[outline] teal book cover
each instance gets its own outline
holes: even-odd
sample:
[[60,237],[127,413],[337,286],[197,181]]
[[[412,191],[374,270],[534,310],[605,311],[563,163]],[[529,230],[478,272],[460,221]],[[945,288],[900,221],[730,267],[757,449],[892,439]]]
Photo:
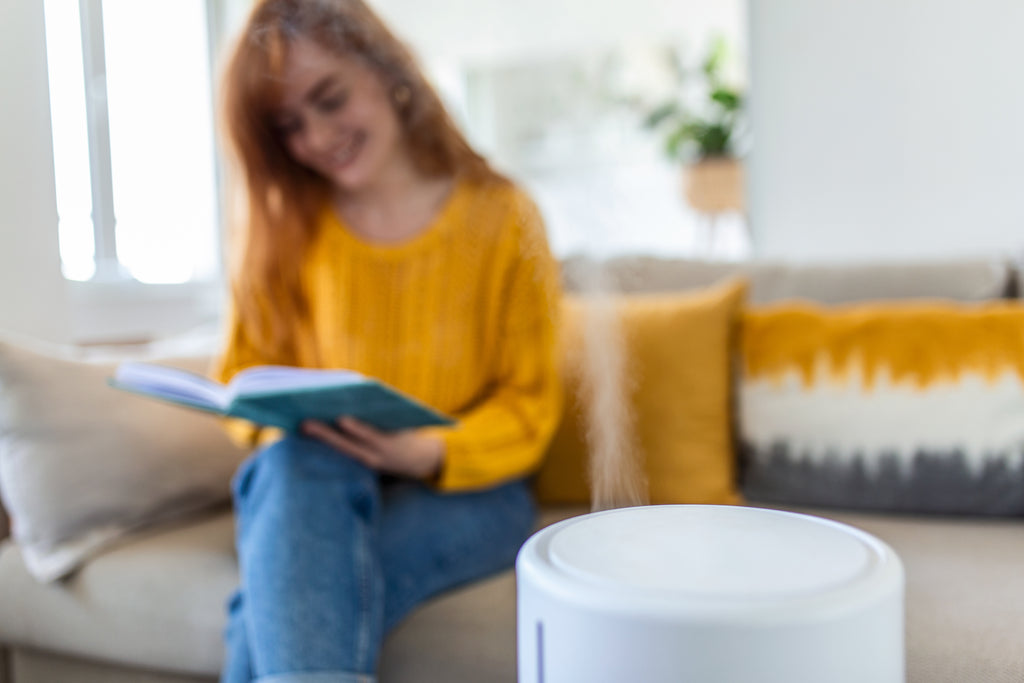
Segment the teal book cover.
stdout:
[[384,431],[455,424],[451,418],[384,383],[347,370],[323,370],[277,366],[260,366],[243,370],[226,385],[184,370],[150,363],[129,362],[121,364],[109,382],[113,387],[174,404],[220,415],[242,418],[260,424],[296,432],[304,419],[332,422],[342,416],[353,417]]

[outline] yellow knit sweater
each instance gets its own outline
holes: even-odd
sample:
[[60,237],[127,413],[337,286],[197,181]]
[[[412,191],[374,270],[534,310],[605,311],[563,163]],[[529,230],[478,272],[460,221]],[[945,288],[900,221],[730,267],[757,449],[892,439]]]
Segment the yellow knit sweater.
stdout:
[[[446,457],[437,485],[446,491],[484,488],[528,473],[537,466],[561,416],[561,387],[556,364],[556,336],[559,293],[557,269],[549,251],[541,219],[533,203],[514,186],[481,186],[460,181],[431,225],[412,239],[396,245],[371,244],[359,238],[331,211],[326,211],[302,273],[311,311],[310,331],[298,340],[298,357],[287,361],[298,366],[352,369],[377,378],[458,419],[456,426],[439,430],[446,444]],[[224,382],[244,367],[281,360],[260,359],[235,320],[215,373]]]

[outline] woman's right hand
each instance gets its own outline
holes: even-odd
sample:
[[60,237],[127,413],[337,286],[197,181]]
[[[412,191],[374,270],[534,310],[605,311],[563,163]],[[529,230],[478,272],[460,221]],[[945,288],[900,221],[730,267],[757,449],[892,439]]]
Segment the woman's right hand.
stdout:
[[341,417],[333,425],[318,421],[308,420],[302,424],[303,433],[326,443],[342,453],[359,461],[370,468],[384,473],[420,479],[431,479],[439,474],[445,455],[445,444],[440,438],[414,430],[403,430],[391,432],[383,432],[368,424],[350,417]]

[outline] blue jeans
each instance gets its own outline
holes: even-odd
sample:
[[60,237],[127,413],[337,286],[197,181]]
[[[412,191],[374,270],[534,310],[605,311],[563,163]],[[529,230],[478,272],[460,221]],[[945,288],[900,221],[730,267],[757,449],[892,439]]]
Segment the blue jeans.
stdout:
[[522,480],[485,491],[455,494],[442,494],[418,482],[386,478],[314,439],[289,436],[259,452],[244,463],[233,480],[241,586],[228,604],[227,655],[221,683],[344,683],[373,681],[383,636],[420,602],[442,591],[513,566],[517,551],[533,529],[534,506],[527,486]]

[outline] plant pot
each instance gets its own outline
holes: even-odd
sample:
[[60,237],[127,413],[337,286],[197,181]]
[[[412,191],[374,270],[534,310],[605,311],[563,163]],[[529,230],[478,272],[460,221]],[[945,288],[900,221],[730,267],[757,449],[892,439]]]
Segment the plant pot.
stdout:
[[742,162],[734,158],[706,158],[684,168],[684,194],[689,205],[699,212],[712,214],[730,211],[743,212],[745,207],[744,198],[744,175]]

